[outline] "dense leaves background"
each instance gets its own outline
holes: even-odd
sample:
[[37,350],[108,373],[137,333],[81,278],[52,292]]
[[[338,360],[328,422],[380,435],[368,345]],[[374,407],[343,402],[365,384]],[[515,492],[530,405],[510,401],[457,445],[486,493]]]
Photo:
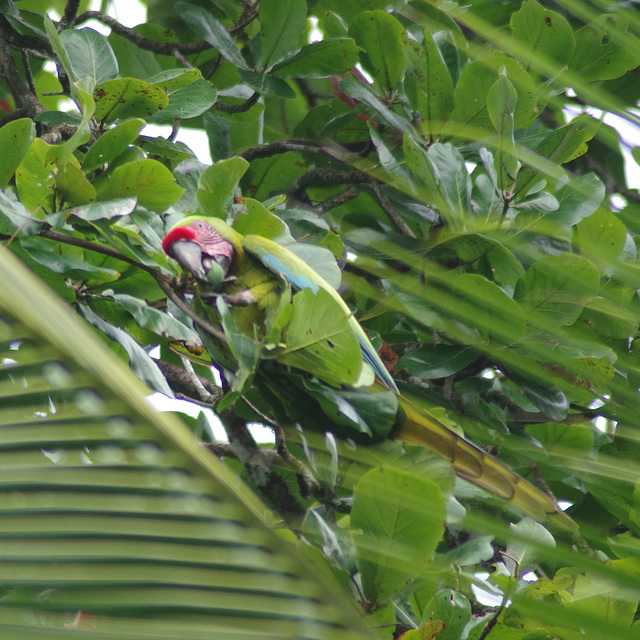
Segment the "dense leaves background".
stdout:
[[[258,3],[149,1],[148,22],[130,30],[101,12],[82,13],[84,2],[0,2],[1,97],[7,113],[0,126],[0,233],[3,243],[73,308],[151,388],[216,407],[233,445],[210,443],[211,450],[248,481],[271,510],[298,534],[295,543],[334,602],[353,598],[375,637],[434,638],[632,638],[638,634],[638,380],[638,192],[627,187],[619,136],[599,115],[610,112],[635,125],[640,24],[633,3],[429,2],[262,0]],[[234,347],[245,356],[241,390],[217,389],[188,308],[191,285],[160,249],[166,228],[193,211],[234,219],[240,232],[254,231],[296,247],[336,284],[393,369],[402,389],[448,426],[472,439],[566,504],[580,531],[573,535],[546,529],[454,478],[446,460],[393,442],[373,443],[358,433],[386,412],[383,397],[332,394],[302,376],[276,408],[252,386],[253,354],[240,337]],[[131,619],[130,633],[179,634],[179,626],[151,626],[161,617],[208,632],[313,637],[366,633],[351,608],[292,622],[293,603],[276,613],[263,585],[217,583],[229,600],[214,611],[167,596],[175,608],[158,613],[167,602],[141,580],[125,585],[90,562],[73,574],[73,589],[58,598],[64,577],[79,561],[71,549],[53,565],[41,541],[55,541],[62,530],[82,541],[87,524],[61,526],[67,511],[57,508],[46,473],[39,473],[14,513],[16,537],[42,508],[53,517],[31,530],[32,547],[0,550],[6,565],[0,623],[57,629],[59,633],[119,632],[121,620]],[[4,456],[28,446],[9,425],[39,419],[28,457],[15,456],[2,470],[7,495],[22,496],[25,487],[8,472],[36,465],[70,474],[80,463],[107,470],[161,463],[144,457],[153,442],[168,456],[171,448],[161,427],[127,439],[106,427],[98,441],[78,414],[73,440],[56,432],[62,405],[91,413],[75,396],[49,390],[61,380],[46,373],[46,359],[28,348],[39,334],[32,312],[53,318],[49,300],[35,288],[30,316],[15,294],[0,297],[5,358],[0,439]],[[210,469],[191,445],[208,434],[202,415],[181,445],[180,461],[161,459],[195,477],[220,472],[212,455]],[[207,167],[175,136],[184,126],[206,131],[214,164]],[[85,384],[109,400],[83,336],[73,365],[93,372]],[[341,410],[335,424],[296,412],[301,396]],[[140,553],[120,523],[120,546],[98,562],[124,562]],[[246,427],[261,421],[275,430],[276,446],[259,448]],[[266,518],[245,515],[259,507],[242,493],[243,526],[260,530]],[[148,517],[143,535],[169,537],[167,522]],[[266,610],[285,622],[272,628],[246,622]],[[167,139],[144,133],[145,122],[172,125]],[[130,509],[116,492],[94,510]],[[166,560],[160,553],[145,560],[159,578]],[[270,532],[261,547],[287,557]],[[86,24],[92,18],[112,29],[107,37]],[[16,392],[20,384],[40,393],[28,401]],[[479,585],[494,593],[491,607],[477,589]],[[308,607],[322,597],[305,586]],[[58,345],[52,359],[72,365]],[[70,447],[85,458],[53,455]],[[184,354],[199,363],[190,376]],[[62,17],[55,22],[44,14],[52,7]],[[143,516],[150,507],[141,500],[135,508]],[[101,518],[105,537],[114,520]]]

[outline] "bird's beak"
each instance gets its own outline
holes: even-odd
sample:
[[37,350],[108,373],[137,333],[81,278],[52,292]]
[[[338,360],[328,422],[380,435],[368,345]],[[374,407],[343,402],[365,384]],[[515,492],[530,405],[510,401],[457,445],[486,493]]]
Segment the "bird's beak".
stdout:
[[207,274],[202,263],[202,252],[199,245],[194,242],[181,240],[173,243],[171,247],[171,256],[187,271],[194,275],[199,281],[207,281]]

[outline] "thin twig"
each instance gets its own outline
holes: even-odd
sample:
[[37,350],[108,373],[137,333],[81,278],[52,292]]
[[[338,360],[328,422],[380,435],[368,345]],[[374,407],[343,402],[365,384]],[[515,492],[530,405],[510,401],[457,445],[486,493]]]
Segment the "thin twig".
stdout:
[[390,200],[384,192],[382,185],[377,182],[372,182],[372,186],[380,203],[380,204],[398,230],[410,237],[415,238],[416,236],[410,228],[398,213]]
[[254,92],[246,101],[240,104],[232,105],[226,103],[218,99],[213,103],[213,108],[224,113],[234,114],[235,113],[242,113],[247,111],[256,104],[261,96],[259,92]]
[[180,355],[180,356],[184,369],[198,394],[203,402],[207,402],[213,405],[217,400],[216,396],[208,391],[203,384],[196,373],[190,360],[186,356]]
[[176,50],[185,55],[203,52],[214,47],[205,40],[192,43],[183,43],[161,42],[145,37],[134,29],[127,27],[123,25],[115,19],[99,11],[86,11],[75,18],[74,23],[76,25],[91,19],[99,21],[112,29],[112,31],[130,41],[140,48],[151,51],[157,54],[162,54],[172,56]]

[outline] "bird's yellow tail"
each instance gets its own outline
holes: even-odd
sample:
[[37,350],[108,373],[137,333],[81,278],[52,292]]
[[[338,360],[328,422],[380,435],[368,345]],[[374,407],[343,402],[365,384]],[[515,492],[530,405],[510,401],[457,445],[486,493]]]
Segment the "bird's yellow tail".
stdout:
[[400,410],[393,436],[407,443],[422,446],[447,458],[452,464],[457,476],[509,502],[526,514],[541,522],[566,531],[574,531],[578,528],[573,520],[558,508],[553,498],[549,496],[513,472],[510,468],[464,439],[440,423],[402,396],[398,396]]

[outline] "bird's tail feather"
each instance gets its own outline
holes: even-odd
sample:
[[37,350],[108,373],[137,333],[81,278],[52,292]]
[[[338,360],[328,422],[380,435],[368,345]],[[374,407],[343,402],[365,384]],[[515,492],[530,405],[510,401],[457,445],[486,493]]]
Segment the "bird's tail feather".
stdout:
[[513,472],[510,468],[450,430],[403,396],[398,396],[400,410],[393,436],[408,443],[422,446],[447,458],[452,463],[457,476],[509,502],[526,514],[543,523],[568,531],[575,531],[578,527],[573,520],[559,509],[554,499]]

